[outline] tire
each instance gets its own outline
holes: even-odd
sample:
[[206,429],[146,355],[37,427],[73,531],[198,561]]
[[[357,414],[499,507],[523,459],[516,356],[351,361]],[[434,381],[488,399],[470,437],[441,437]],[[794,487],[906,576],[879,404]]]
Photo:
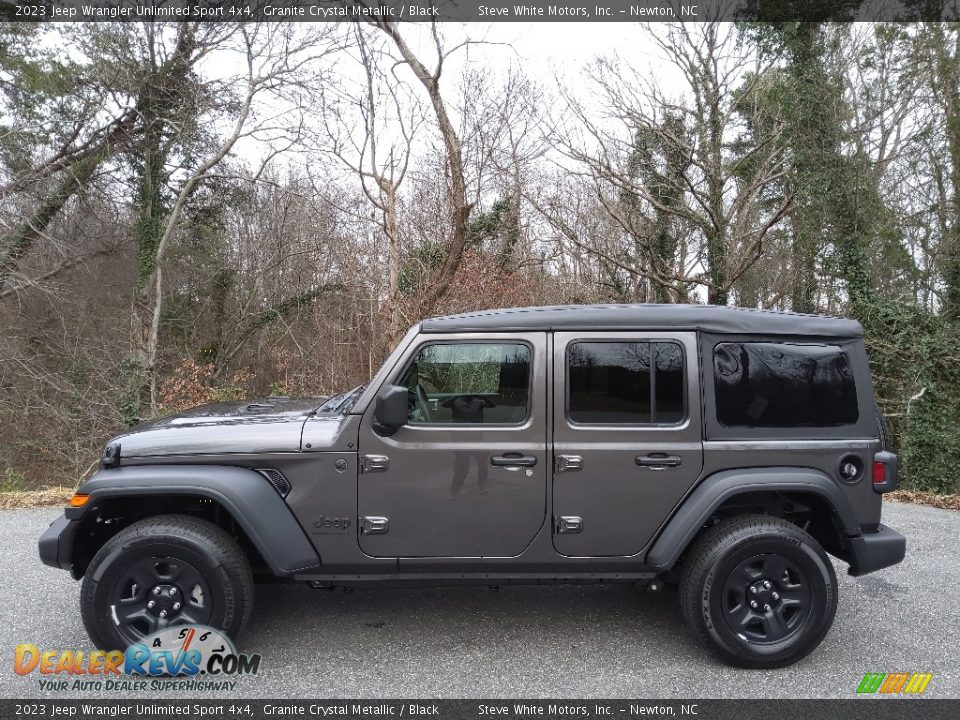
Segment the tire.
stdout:
[[251,615],[253,603],[253,577],[247,558],[235,540],[221,528],[205,520],[183,515],[162,515],[141,520],[120,531],[103,545],[93,558],[83,579],[80,602],[83,621],[90,638],[99,649],[122,650],[146,636],[167,627],[188,623],[210,626],[235,639]]
[[701,640],[724,661],[737,666],[749,668],[774,668],[789,665],[803,658],[819,645],[831,627],[837,608],[837,579],[832,565],[823,549],[812,536],[790,522],[766,515],[747,515],[724,520],[703,533],[689,553],[680,586],[680,601],[685,621]]
[[892,438],[889,422],[880,410],[879,406],[875,405],[875,412],[877,423],[880,442],[880,449],[883,451],[893,451]]

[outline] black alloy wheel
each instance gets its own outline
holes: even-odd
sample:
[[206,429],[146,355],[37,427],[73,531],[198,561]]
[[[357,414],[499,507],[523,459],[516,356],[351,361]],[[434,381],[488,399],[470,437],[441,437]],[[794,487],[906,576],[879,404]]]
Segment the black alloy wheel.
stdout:
[[194,565],[184,560],[171,557],[150,557],[131,563],[119,576],[113,587],[111,605],[116,615],[118,632],[131,642],[174,625],[186,623],[204,625],[209,624],[212,612],[211,588]]
[[723,589],[722,606],[726,621],[732,632],[746,636],[753,643],[777,643],[800,631],[805,621],[809,618],[813,594],[806,576],[796,563],[781,555],[771,554],[754,556],[741,562],[728,577]]

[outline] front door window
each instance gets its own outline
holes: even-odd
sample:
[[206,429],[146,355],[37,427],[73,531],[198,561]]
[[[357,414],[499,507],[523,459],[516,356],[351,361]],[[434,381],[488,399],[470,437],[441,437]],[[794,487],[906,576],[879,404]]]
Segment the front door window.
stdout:
[[433,424],[517,424],[525,422],[529,415],[530,347],[520,343],[436,343],[421,348],[400,381],[411,393],[409,422],[414,425]]

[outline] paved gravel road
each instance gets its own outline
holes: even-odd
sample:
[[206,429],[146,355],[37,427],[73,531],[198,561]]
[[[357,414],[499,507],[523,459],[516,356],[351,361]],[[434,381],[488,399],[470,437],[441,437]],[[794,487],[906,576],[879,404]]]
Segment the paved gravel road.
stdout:
[[[312,590],[304,586],[258,585],[255,612],[240,649],[263,654],[260,675],[239,679],[234,697],[802,697],[851,697],[864,672],[934,672],[926,696],[960,698],[960,513],[887,502],[883,520],[908,536],[908,556],[900,566],[858,579],[848,577],[840,565],[840,607],[832,631],[818,650],[794,667],[776,671],[743,671],[717,663],[691,638],[681,619],[675,591],[652,595],[628,586],[538,587],[406,589],[365,589],[352,592]],[[36,540],[59,509],[0,511],[0,536],[5,539],[0,588],[0,698],[41,697],[36,676],[20,677],[12,672],[13,648],[22,641],[53,649],[88,648],[88,641],[77,613],[79,587],[66,573],[42,566],[36,555]],[[98,694],[83,691],[73,696],[91,698]]]

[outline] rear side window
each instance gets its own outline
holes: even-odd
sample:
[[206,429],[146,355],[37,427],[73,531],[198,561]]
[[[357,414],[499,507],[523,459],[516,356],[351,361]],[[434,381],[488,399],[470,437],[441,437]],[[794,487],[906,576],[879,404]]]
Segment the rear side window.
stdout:
[[717,418],[722,425],[729,427],[835,427],[855,424],[858,418],[858,407],[855,383],[848,355],[842,347],[833,345],[746,342],[742,343],[721,343],[714,347],[714,371]]
[[567,349],[568,419],[578,424],[671,424],[680,422],[685,416],[684,360],[681,345],[670,342],[574,342]]

